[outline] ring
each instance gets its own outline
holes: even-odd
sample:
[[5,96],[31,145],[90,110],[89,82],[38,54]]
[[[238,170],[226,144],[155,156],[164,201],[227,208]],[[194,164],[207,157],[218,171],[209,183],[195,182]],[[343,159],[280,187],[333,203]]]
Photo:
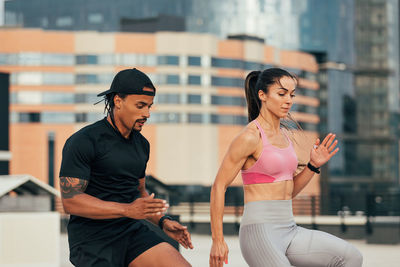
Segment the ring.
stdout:
[[313,148],[316,149],[319,147],[316,145],[314,145]]

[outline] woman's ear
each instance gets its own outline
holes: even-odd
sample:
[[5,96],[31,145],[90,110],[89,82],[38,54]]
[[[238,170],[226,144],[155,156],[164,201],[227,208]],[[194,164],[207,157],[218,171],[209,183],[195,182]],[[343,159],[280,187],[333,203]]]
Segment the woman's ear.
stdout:
[[258,91],[258,95],[259,99],[263,102],[266,102],[267,98],[267,97],[266,93],[262,90],[260,90]]

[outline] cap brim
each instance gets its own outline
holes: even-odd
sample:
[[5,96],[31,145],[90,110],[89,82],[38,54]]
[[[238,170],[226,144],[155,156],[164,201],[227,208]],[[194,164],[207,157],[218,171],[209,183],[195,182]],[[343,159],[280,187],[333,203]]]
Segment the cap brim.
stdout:
[[98,97],[106,95],[112,92],[112,90],[110,89],[105,91],[101,93],[100,93],[97,95]]

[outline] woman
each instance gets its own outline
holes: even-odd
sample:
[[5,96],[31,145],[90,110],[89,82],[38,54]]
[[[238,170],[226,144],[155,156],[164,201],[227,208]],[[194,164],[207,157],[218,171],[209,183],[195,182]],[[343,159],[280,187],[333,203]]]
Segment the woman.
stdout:
[[248,110],[249,123],[232,142],[219,170],[211,191],[211,226],[213,243],[210,254],[210,266],[214,267],[223,265],[228,259],[228,248],[223,237],[223,223],[224,197],[225,191],[241,169],[244,188],[244,211],[239,232],[240,246],[244,258],[250,267],[281,266],[362,266],[362,256],[358,250],[347,242],[332,235],[319,231],[305,229],[296,225],[293,218],[292,207],[292,199],[308,184],[315,172],[319,173],[319,167],[326,163],[338,150],[334,134],[328,134],[321,143],[318,138],[310,154],[310,161],[305,169],[294,176],[298,163],[292,143],[283,129],[281,120],[290,116],[289,111],[292,105],[297,83],[297,79],[286,71],[278,68],[273,68],[262,71],[253,71],[246,78],[245,87]]

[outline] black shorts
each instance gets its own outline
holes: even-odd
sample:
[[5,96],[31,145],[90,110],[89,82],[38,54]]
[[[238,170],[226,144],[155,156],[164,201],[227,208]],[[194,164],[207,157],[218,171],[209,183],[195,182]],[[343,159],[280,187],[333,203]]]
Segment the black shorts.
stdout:
[[147,250],[161,243],[166,241],[146,226],[139,222],[137,222],[138,226],[135,230],[118,236],[112,236],[108,239],[101,239],[81,244],[70,248],[70,260],[73,265],[79,267],[127,267],[134,259]]

